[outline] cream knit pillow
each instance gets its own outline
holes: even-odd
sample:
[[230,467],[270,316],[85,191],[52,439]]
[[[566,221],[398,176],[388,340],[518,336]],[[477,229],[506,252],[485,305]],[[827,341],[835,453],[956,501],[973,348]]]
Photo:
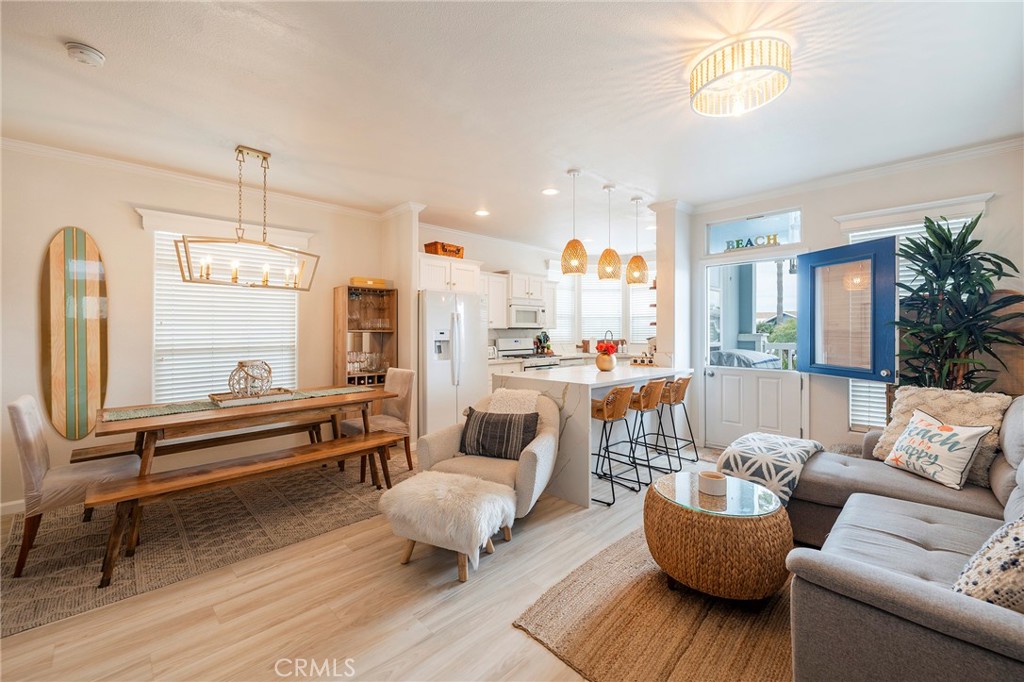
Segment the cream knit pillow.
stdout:
[[966,482],[990,488],[988,471],[994,458],[999,441],[999,431],[1004,414],[1013,398],[997,393],[979,393],[968,391],[951,391],[935,388],[901,387],[896,392],[890,420],[872,453],[875,458],[884,461],[890,454],[896,442],[906,429],[915,410],[920,409],[943,423],[951,423],[969,426],[991,426],[992,430],[983,438]]
[[954,585],[953,590],[1024,614],[1024,516],[1014,521],[1009,522],[999,528],[968,562]]

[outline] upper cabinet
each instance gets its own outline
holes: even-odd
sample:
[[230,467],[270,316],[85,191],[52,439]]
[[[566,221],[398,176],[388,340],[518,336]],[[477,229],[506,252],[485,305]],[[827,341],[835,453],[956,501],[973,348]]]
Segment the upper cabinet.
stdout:
[[544,299],[544,287],[546,283],[546,278],[539,276],[513,272],[508,274],[509,293],[508,297],[510,301],[531,301],[542,302]]
[[504,275],[485,273],[480,276],[482,280],[481,291],[485,291],[486,306],[488,321],[487,325],[489,329],[508,329],[508,302],[509,278]]
[[471,293],[479,293],[480,266],[479,262],[420,253],[419,258],[419,290],[448,291]]

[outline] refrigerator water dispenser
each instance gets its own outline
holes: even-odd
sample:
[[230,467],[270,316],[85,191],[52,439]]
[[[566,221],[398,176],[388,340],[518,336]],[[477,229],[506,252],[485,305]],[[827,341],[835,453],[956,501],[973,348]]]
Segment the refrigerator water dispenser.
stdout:
[[434,331],[432,340],[433,346],[433,355],[435,360],[440,360],[445,361],[451,359],[451,348],[450,329],[438,329]]

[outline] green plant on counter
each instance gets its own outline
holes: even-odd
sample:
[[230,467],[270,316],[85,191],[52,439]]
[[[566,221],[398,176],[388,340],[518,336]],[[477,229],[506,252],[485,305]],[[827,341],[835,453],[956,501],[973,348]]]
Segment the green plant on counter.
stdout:
[[944,216],[938,222],[925,217],[925,236],[918,238],[906,238],[899,248],[898,255],[915,276],[910,284],[897,284],[904,293],[897,325],[901,341],[900,385],[984,391],[994,383],[996,370],[989,367],[981,356],[989,355],[1006,368],[1005,362],[998,356],[994,347],[998,344],[1024,345],[1024,335],[1006,328],[1011,321],[1024,318],[1024,312],[1012,312],[1009,308],[1024,301],[1024,294],[1015,294],[993,297],[996,282],[1005,277],[1014,277],[1020,269],[1008,259],[995,253],[978,251],[981,241],[971,237],[981,218],[979,213],[955,237]]

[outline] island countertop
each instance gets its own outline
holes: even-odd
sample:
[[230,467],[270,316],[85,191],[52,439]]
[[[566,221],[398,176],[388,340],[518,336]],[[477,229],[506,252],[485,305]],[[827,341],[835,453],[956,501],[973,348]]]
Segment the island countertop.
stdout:
[[623,362],[610,372],[602,372],[593,364],[579,366],[563,367],[547,370],[533,371],[523,375],[522,378],[534,381],[541,381],[582,385],[592,388],[598,388],[635,383],[652,379],[664,378],[692,374],[693,370],[689,368],[674,368],[632,365]]

